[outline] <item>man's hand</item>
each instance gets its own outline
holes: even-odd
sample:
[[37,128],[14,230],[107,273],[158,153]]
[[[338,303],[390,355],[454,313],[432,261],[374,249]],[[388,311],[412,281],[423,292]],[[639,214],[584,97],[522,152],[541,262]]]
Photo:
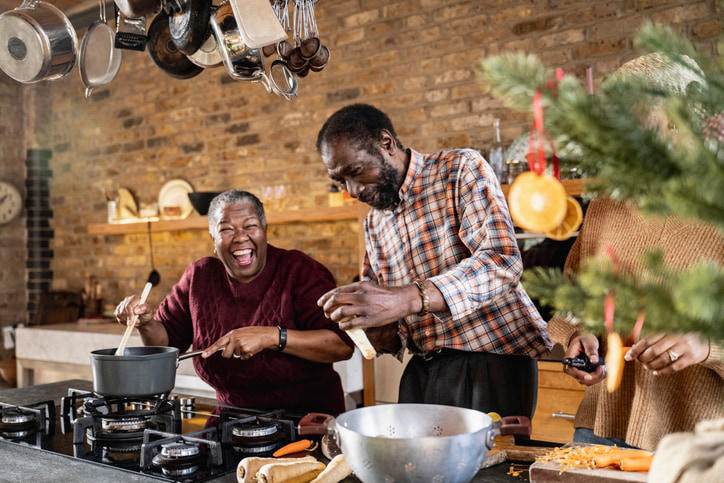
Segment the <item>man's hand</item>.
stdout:
[[364,281],[335,288],[322,296],[317,303],[324,308],[325,316],[336,322],[340,323],[340,329],[347,330],[357,327],[365,328],[386,326],[420,310],[421,304],[419,292],[416,286],[412,284],[401,287],[386,287]]

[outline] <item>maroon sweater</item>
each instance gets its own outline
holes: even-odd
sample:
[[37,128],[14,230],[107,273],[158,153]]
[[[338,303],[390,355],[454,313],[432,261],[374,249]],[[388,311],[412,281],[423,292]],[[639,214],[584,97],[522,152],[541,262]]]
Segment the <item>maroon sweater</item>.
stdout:
[[[339,334],[350,347],[354,346],[346,334],[333,322],[326,318],[316,302],[320,296],[336,286],[333,277],[325,267],[300,251],[279,249],[269,244],[266,265],[258,277],[249,283],[236,283],[229,278],[221,261],[212,257],[206,257],[190,264],[180,280],[161,304],[155,316],[166,327],[170,344],[184,352],[192,345],[194,350],[204,349],[233,329],[246,326],[279,326],[297,330],[329,329]],[[245,361],[214,355],[206,359],[199,357],[193,359],[196,373],[216,390],[218,402],[239,407],[265,409],[283,408],[301,413],[322,412],[336,415],[344,411],[344,398],[340,379],[330,363],[317,363],[276,351],[266,350]]]

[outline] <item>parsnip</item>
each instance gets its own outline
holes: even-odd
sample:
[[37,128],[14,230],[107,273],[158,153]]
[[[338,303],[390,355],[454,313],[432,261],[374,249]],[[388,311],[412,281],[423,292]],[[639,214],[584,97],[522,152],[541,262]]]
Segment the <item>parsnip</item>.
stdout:
[[[373,359],[376,355],[377,352],[369,340],[366,334],[362,328],[354,328],[345,331],[360,350],[365,359]],[[348,316],[341,320],[340,323],[345,322],[355,317],[353,316]]]
[[276,463],[267,464],[261,467],[256,475],[256,479],[257,483],[309,483],[320,473],[325,469],[324,463],[318,461],[292,462],[284,462],[278,459]]
[[337,483],[341,481],[352,473],[352,471],[347,462],[343,454],[336,455],[326,467],[311,483]]
[[302,458],[284,458],[284,459],[268,457],[247,457],[242,459],[237,466],[237,479],[238,483],[256,483],[256,476],[261,467],[266,464],[286,462],[316,462],[317,460],[312,456],[306,456]]

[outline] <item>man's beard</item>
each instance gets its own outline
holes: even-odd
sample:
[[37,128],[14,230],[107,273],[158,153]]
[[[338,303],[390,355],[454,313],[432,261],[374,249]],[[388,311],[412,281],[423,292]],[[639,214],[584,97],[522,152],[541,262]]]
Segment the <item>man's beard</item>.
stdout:
[[[401,200],[398,193],[402,182],[399,177],[393,166],[380,155],[380,172],[379,181],[374,185],[374,189],[371,193],[366,191],[359,195],[359,200],[370,205],[372,207],[379,210],[394,210],[399,204]],[[377,195],[373,203],[370,203],[370,199],[374,198]]]

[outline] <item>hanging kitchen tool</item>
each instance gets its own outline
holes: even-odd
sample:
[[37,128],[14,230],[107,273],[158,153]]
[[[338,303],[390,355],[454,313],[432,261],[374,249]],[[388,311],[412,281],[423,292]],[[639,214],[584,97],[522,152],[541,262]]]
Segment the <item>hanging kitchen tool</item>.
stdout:
[[153,62],[162,70],[167,74],[178,79],[188,79],[199,75],[204,69],[190,61],[176,46],[171,38],[169,27],[168,15],[164,12],[160,12],[152,21],[148,29],[148,52]]
[[211,25],[225,66],[229,75],[236,80],[256,82],[262,84],[270,93],[274,93],[289,100],[297,93],[297,79],[284,62],[275,60],[270,67],[270,74],[266,75],[262,51],[257,48],[251,48],[243,43],[232,7],[225,0],[213,14]]
[[169,15],[169,29],[171,38],[178,50],[188,56],[193,54],[201,47],[211,34],[210,22],[212,4],[212,0],[179,0],[180,12],[177,13],[172,11]]
[[122,51],[115,48],[115,32],[106,22],[106,7],[105,0],[100,0],[100,17],[91,24],[84,35],[81,43],[79,61],[79,72],[83,83],[86,88],[85,93],[86,98],[90,96],[94,88],[109,84],[116,76],[120,68],[122,56]]
[[274,44],[282,40],[287,38],[287,34],[279,21],[269,0],[229,0],[243,43],[250,48],[260,48],[266,45]]
[[137,18],[144,17],[150,14],[160,12],[164,4],[164,0],[114,0],[114,2],[121,13],[128,18]]
[[146,30],[146,20],[145,16],[134,18],[128,17],[115,7],[116,9],[116,35],[114,40],[114,44],[117,49],[122,49],[140,51],[145,50],[147,41]]
[[77,56],[78,42],[75,30],[63,12],[51,4],[36,0],[24,0],[21,6],[0,15],[0,67],[8,76],[21,83],[32,83],[44,80],[55,80],[63,77],[72,70]]
[[327,65],[330,59],[330,50],[320,41],[315,16],[314,6],[317,0],[295,0],[293,39],[294,37],[294,45],[292,49],[287,48],[284,56],[291,71],[300,77],[306,77],[310,71],[319,72]]
[[[160,274],[155,268],[153,260],[152,231],[151,233],[151,221],[147,222],[149,250],[151,266],[152,270],[147,279],[147,283],[145,285],[138,305],[144,304],[152,287],[157,285],[160,281]],[[125,349],[129,338],[137,322],[137,317],[134,316],[133,323],[127,325],[126,329],[122,338],[121,342],[116,350],[115,355],[119,356],[124,355]]]

